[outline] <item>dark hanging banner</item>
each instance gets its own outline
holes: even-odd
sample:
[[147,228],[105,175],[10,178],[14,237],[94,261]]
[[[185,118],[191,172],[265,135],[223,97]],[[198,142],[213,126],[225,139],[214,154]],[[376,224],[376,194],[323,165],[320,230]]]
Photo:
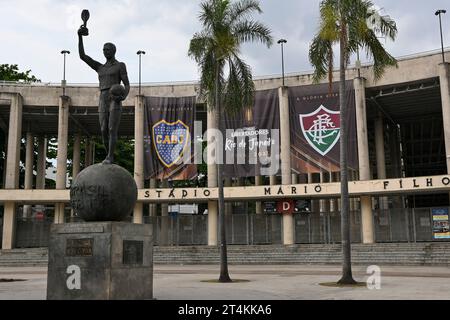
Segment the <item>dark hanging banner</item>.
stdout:
[[144,146],[144,159],[145,178],[150,178],[180,180],[185,180],[194,178],[197,174],[197,167],[194,163],[194,148],[192,139],[194,128],[196,97],[146,97],[145,101]]
[[[317,173],[321,171],[335,172],[340,170],[340,120],[339,83],[333,83],[331,93],[329,91],[329,85],[325,84],[293,87],[289,88],[290,127],[291,135],[291,167],[299,173]],[[350,169],[356,170],[358,166],[355,109],[355,95],[352,81],[346,81],[346,95],[348,106],[347,120],[348,126],[348,165]]]
[[[224,113],[221,128],[224,133],[224,177],[247,177],[252,176],[277,174],[279,171],[279,161],[278,157],[279,149],[279,109],[278,90],[273,89],[269,90],[256,91],[253,107],[243,111],[239,114],[231,116]],[[271,130],[276,128],[276,132]]]

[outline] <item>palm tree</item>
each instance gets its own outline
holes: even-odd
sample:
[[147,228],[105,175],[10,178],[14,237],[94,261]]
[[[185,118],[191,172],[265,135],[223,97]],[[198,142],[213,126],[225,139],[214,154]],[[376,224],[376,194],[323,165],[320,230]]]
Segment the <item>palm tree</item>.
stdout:
[[397,66],[397,61],[384,48],[376,36],[385,36],[395,41],[397,30],[395,22],[387,16],[380,16],[374,8],[372,1],[358,0],[323,0],[320,4],[320,27],[310,46],[309,58],[314,68],[314,81],[318,82],[328,74],[329,83],[331,88],[333,65],[333,45],[339,42],[340,54],[340,79],[339,83],[341,132],[340,149],[341,195],[341,231],[343,262],[343,272],[342,277],[337,283],[342,284],[354,284],[351,267],[351,247],[350,240],[349,207],[347,164],[347,143],[348,139],[347,124],[347,116],[348,111],[345,92],[345,71],[352,53],[357,53],[360,48],[365,49],[367,56],[372,58],[374,63],[373,68],[375,80],[379,79],[387,66]]
[[[252,20],[251,16],[254,12],[262,13],[258,0],[241,0],[233,3],[228,0],[207,0],[201,3],[201,11],[199,15],[199,19],[203,27],[202,31],[194,34],[191,40],[188,55],[196,61],[200,70],[200,90],[199,95],[206,99],[210,108],[214,108],[217,122],[220,128],[221,118],[224,111],[231,115],[242,109],[252,105],[254,93],[254,86],[250,67],[239,57],[241,44],[250,41],[258,41],[270,47],[272,43],[271,31],[260,22]],[[220,231],[220,282],[230,282],[227,261],[226,232],[225,228],[224,207],[223,178],[222,159],[217,159],[217,171],[219,202],[218,208]]]

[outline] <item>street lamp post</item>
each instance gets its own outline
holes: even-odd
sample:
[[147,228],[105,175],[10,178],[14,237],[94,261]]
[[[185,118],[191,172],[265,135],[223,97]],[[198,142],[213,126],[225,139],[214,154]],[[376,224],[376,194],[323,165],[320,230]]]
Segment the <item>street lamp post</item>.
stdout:
[[141,94],[141,55],[146,53],[145,52],[145,51],[140,50],[136,53],[139,55],[139,97]]
[[282,84],[283,88],[285,86],[284,73],[284,53],[283,46],[286,42],[287,44],[287,40],[283,39],[281,39],[276,43],[281,44],[281,48],[282,62]]
[[446,10],[440,9],[441,10],[437,10],[435,13],[436,16],[439,16],[440,31],[441,41],[441,45],[442,55],[443,63],[445,63],[444,45],[443,39],[442,24],[441,18],[441,14],[445,14],[446,12]]
[[63,90],[63,96],[65,96],[66,80],[65,74],[66,60],[66,54],[70,54],[70,51],[66,50],[62,50],[64,51],[61,51],[61,55],[62,53],[64,57],[63,72],[63,79],[61,83]]

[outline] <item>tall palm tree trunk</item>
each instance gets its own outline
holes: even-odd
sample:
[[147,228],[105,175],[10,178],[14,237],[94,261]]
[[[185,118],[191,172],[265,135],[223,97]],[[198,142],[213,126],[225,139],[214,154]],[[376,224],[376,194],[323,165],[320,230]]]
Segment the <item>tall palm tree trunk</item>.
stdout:
[[343,259],[343,271],[342,278],[337,282],[341,284],[351,284],[356,283],[352,276],[351,261],[351,245],[350,241],[349,208],[348,179],[347,150],[347,144],[348,140],[347,127],[347,106],[345,77],[346,65],[346,49],[347,39],[346,26],[345,22],[341,20],[341,27],[342,29],[340,43],[340,80],[339,84],[340,118],[340,133],[341,137],[340,144],[340,160],[341,182],[341,235]]
[[[223,178],[223,167],[222,162],[224,158],[223,152],[221,149],[220,151],[216,149],[216,154],[221,155],[221,159],[217,158],[217,168],[218,190],[218,209],[219,221],[220,243],[220,271],[219,282],[230,282],[232,281],[229,275],[228,269],[226,236],[225,213],[224,187]],[[221,112],[220,89],[220,65],[218,61],[217,63],[215,79],[215,92],[216,114],[216,118],[219,131],[221,126]]]

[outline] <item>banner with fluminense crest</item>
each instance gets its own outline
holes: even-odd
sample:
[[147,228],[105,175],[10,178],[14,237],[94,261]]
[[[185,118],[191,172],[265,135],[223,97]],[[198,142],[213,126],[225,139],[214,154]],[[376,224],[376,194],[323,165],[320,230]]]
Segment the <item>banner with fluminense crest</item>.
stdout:
[[[196,97],[146,97],[144,111],[145,115],[144,128],[144,162],[145,178],[151,178],[177,180],[187,180],[196,177],[197,173],[197,167],[193,160],[194,156],[194,148],[192,139],[194,128]],[[188,157],[191,161],[186,161]]]
[[[294,87],[289,88],[290,129],[291,133],[291,168],[299,173],[318,173],[322,171],[335,172],[340,170],[340,141],[341,137],[340,126],[339,83],[333,83],[330,91],[328,84],[324,84]],[[348,107],[347,119],[348,137],[348,163],[349,169],[357,170],[358,166],[355,109],[355,95],[352,81],[346,81],[346,95]]]

